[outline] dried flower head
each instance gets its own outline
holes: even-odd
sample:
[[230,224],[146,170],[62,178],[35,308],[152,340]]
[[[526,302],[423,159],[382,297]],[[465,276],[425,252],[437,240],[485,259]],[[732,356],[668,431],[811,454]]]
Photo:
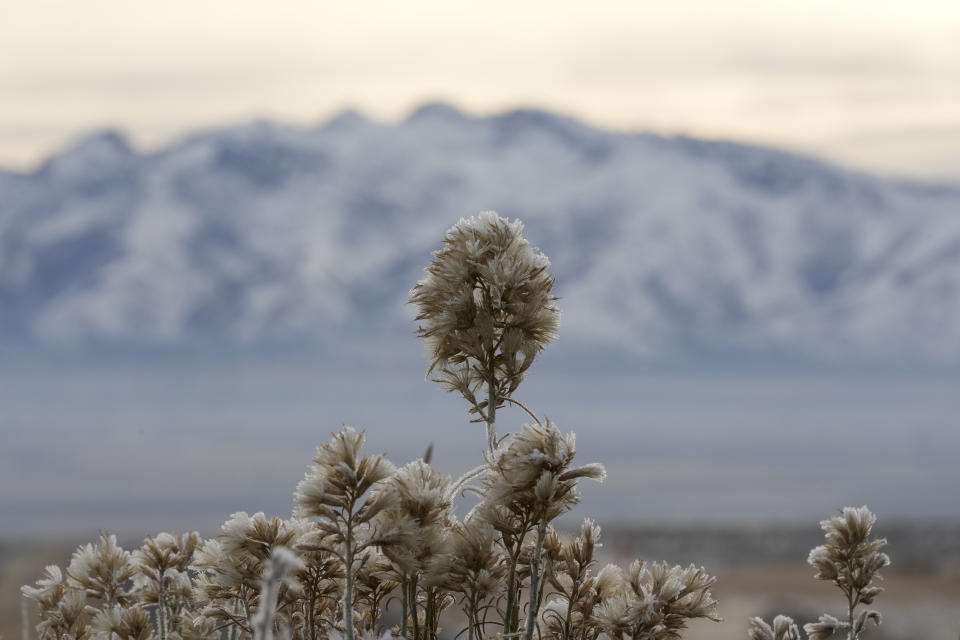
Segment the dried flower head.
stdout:
[[859,638],[868,619],[879,625],[881,620],[879,612],[868,609],[855,616],[855,608],[861,604],[869,605],[884,589],[874,582],[882,579],[877,572],[890,564],[890,557],[881,551],[887,544],[887,540],[870,538],[877,517],[865,506],[857,508],[845,507],[840,515],[821,522],[821,528],[825,531],[826,544],[814,548],[809,554],[808,563],[817,569],[816,578],[832,582],[842,591],[848,602],[848,620],[844,623],[832,624],[837,620],[828,616],[816,623],[806,624],[805,629],[812,638],[826,638],[840,627],[849,628],[853,639]]
[[83,590],[88,597],[98,599],[104,608],[111,608],[117,604],[125,606],[130,602],[127,592],[127,581],[133,577],[135,568],[131,561],[131,555],[117,544],[116,535],[101,533],[98,544],[88,544],[77,548],[66,571],[68,585],[72,588]]
[[580,500],[575,484],[580,477],[602,481],[606,475],[603,466],[596,463],[575,467],[571,466],[576,453],[574,433],[562,434],[553,422],[547,420],[542,424],[524,425],[520,431],[512,435],[507,443],[488,457],[489,471],[483,481],[483,502],[478,510],[497,528],[502,529],[502,517],[513,519],[519,517],[533,524],[541,519],[548,522],[573,506]]
[[[217,538],[205,541],[196,551],[191,569],[200,573],[195,580],[195,598],[205,606],[202,612],[204,617],[235,625],[247,633],[253,633],[251,617],[257,610],[264,575],[273,550],[279,547],[295,548],[304,537],[309,527],[308,523],[294,519],[266,518],[262,512],[251,516],[244,512],[234,513],[221,527],[221,533]],[[282,584],[278,596],[279,601],[295,599],[297,590],[294,585]]]
[[25,586],[21,587],[21,592],[24,597],[37,603],[39,611],[40,621],[35,628],[41,640],[62,640],[65,636],[76,640],[89,640],[91,633],[88,617],[90,609],[87,604],[85,592],[81,589],[69,588],[65,585],[63,573],[57,565],[50,565],[45,568],[43,577],[36,583],[36,587]]
[[[40,640],[57,640],[73,626],[75,619],[72,615],[73,608],[73,602],[67,600],[68,590],[65,584],[62,570],[57,565],[48,565],[44,570],[43,575],[37,582],[35,587],[25,585],[21,587],[21,593],[24,597],[37,603],[40,621],[36,627]],[[85,597],[82,592],[73,591],[74,597],[79,593],[85,606]],[[85,623],[85,619],[75,621]]]
[[373,524],[377,515],[394,504],[397,498],[395,492],[376,490],[376,486],[395,472],[393,465],[382,456],[361,456],[361,450],[365,440],[364,435],[351,427],[345,427],[334,435],[330,442],[320,446],[310,469],[298,486],[294,496],[297,512],[301,518],[317,518],[311,531],[301,541],[299,548],[304,551],[329,553],[341,561],[344,567],[343,622],[345,640],[355,640],[353,601],[358,565],[363,559],[360,554],[371,546],[388,544],[404,533],[396,528],[386,530]]
[[180,536],[165,532],[145,539],[143,546],[134,552],[132,561],[136,571],[134,578],[134,592],[141,603],[155,605],[161,640],[171,632],[180,632],[181,615],[193,601],[193,585],[188,571],[194,557],[194,553],[201,542],[199,534],[195,532],[187,533]]
[[707,574],[704,569],[691,565],[686,568],[659,563],[646,564],[640,560],[636,560],[622,573],[621,582],[623,586],[621,592],[603,601],[594,611],[594,623],[611,638],[622,639],[668,640],[678,637],[689,619],[702,618],[719,621],[716,608],[717,603],[713,598],[709,588],[715,583],[715,578]]
[[431,584],[442,582],[445,567],[434,563],[427,569],[431,559],[446,551],[446,540],[453,522],[453,504],[450,489],[450,478],[440,474],[420,458],[402,467],[384,483],[379,491],[392,494],[392,497],[382,497],[391,504],[379,514],[375,521],[383,552],[393,564],[399,577],[422,577]]
[[800,632],[793,619],[787,616],[779,615],[774,618],[772,627],[760,618],[752,618],[749,622],[748,637],[752,640],[801,640]]
[[[549,260],[522,237],[523,224],[518,220],[512,222],[488,210],[470,218],[463,218],[446,233],[443,247],[434,253],[434,260],[425,268],[427,275],[411,289],[410,301],[417,307],[418,335],[424,339],[430,362],[428,374],[437,370],[437,380],[450,391],[458,391],[471,405],[471,413],[478,413],[491,425],[494,421],[495,410],[516,390],[539,351],[556,337],[560,314],[552,294],[554,277],[548,273]],[[484,401],[477,399],[477,392],[485,385],[490,397]],[[495,441],[487,443],[492,450]]]
[[147,610],[139,607],[125,608],[117,606],[97,613],[92,622],[94,640],[113,640],[117,638],[121,640],[152,640],[155,636]]
[[[834,616],[826,614],[821,616],[817,622],[804,625],[804,629],[808,636],[808,640],[825,640],[830,637],[836,632],[847,626]],[[880,621],[879,616],[879,612],[869,612],[876,615],[875,623],[879,625]],[[796,640],[800,640],[798,634]]]
[[563,541],[554,535],[544,543],[550,557],[547,578],[556,595],[546,606],[542,616],[545,624],[544,635],[549,638],[559,640],[569,640],[574,637],[582,637],[596,606],[604,598],[598,598],[598,578],[592,575],[591,570],[594,564],[594,551],[599,544],[600,528],[587,518],[581,525],[580,535],[573,540]]
[[[817,622],[805,624],[803,628],[809,640],[825,640],[839,633],[846,633],[848,640],[859,640],[869,620],[878,626],[881,622],[881,614],[874,610],[856,611],[860,604],[870,605],[876,596],[884,590],[874,582],[881,579],[878,571],[890,564],[890,558],[880,550],[887,545],[886,539],[874,539],[870,537],[877,517],[865,506],[857,508],[845,507],[839,515],[819,523],[825,532],[826,544],[812,549],[807,562],[817,570],[814,578],[833,582],[844,594],[847,607],[846,620],[823,614]],[[790,618],[778,615],[772,627],[759,618],[751,618],[749,634],[750,640],[800,640],[799,630]]]
[[58,565],[47,565],[44,570],[42,576],[36,583],[35,587],[25,585],[21,587],[21,594],[26,598],[37,602],[42,613],[55,607],[65,594],[64,580],[62,571]]
[[501,542],[511,559],[507,588],[507,633],[515,633],[516,612],[511,612],[519,603],[514,590],[517,584],[517,563],[524,551],[523,546],[528,533],[535,530],[535,541],[525,564],[530,567],[529,594],[525,639],[532,640],[539,601],[543,550],[549,523],[580,500],[575,486],[579,478],[604,479],[603,465],[595,464],[572,467],[575,450],[575,437],[573,433],[563,435],[551,421],[526,425],[499,448],[486,456],[489,469],[483,480],[483,500],[476,509],[477,516],[488,522],[501,536]]
[[864,506],[859,508],[845,507],[840,515],[821,522],[821,527],[825,532],[826,544],[817,547],[809,553],[808,563],[817,569],[816,578],[834,582],[845,594],[854,599],[854,604],[870,604],[883,589],[873,583],[879,570],[889,565],[889,557],[880,551],[888,542],[884,539],[869,539],[877,517]]
[[[363,495],[376,484],[388,477],[395,471],[392,464],[382,456],[362,456],[361,452],[365,439],[364,434],[348,426],[333,435],[331,441],[318,447],[314,462],[304,478],[298,485],[294,496],[297,514],[302,518],[318,517],[324,520],[335,520],[337,510],[357,508]],[[376,514],[367,513],[366,521]]]

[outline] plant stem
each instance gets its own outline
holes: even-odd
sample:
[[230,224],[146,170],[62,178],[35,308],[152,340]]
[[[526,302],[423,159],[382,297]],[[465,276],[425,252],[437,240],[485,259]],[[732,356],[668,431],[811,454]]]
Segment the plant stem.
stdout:
[[854,628],[854,610],[855,606],[852,588],[848,594],[848,622],[850,630],[848,636],[848,640],[857,640],[859,634],[856,634]]
[[408,596],[409,592],[407,580],[403,580],[401,583],[401,587],[402,599],[401,597],[402,609],[401,636],[403,638],[407,638],[408,627],[409,605]]
[[160,640],[167,640],[167,632],[165,604],[165,571],[160,574],[160,582],[158,592],[158,618],[159,634]]
[[308,605],[307,615],[309,639],[312,640],[316,640],[317,635],[316,628],[315,614],[316,596],[316,580],[314,580],[314,584],[311,588],[310,597]]
[[572,610],[573,604],[570,602],[568,602],[568,611],[564,621],[564,625],[562,637],[562,640],[570,640],[571,625],[572,617]]
[[416,591],[417,587],[415,575],[410,586],[411,600],[414,640],[418,640],[420,631],[419,626],[419,616],[417,606],[417,596]]
[[516,594],[517,590],[516,583],[516,568],[520,546],[518,542],[518,551],[511,554],[511,559],[508,572],[507,591],[507,599],[503,631],[505,637],[514,632],[514,622],[513,617],[516,599]]
[[490,377],[488,381],[488,399],[486,415],[487,429],[488,450],[492,453],[495,449],[497,440],[496,427],[496,407],[498,402],[496,388],[496,383],[494,374],[491,369]]
[[541,422],[534,412],[521,402],[514,399],[508,396],[508,397],[503,398],[504,401],[509,402],[517,406],[526,412],[538,425],[543,426]]
[[21,616],[22,640],[30,640],[30,634],[29,613],[27,600],[21,596],[21,605],[20,610]]
[[528,612],[526,624],[525,640],[532,640],[539,608],[541,562],[542,562],[543,547],[545,538],[547,521],[544,515],[540,520],[537,531],[537,538],[534,553],[531,562],[531,580],[529,590],[529,597]]
[[353,554],[352,523],[349,518],[346,524],[345,547],[345,579],[346,581],[343,599],[344,607],[344,636],[345,640],[354,640],[353,601],[353,585],[354,581],[353,570]]
[[433,629],[434,605],[434,594],[433,589],[428,589],[426,603],[424,627],[424,640],[432,640],[435,629]]
[[[234,624],[230,624],[228,640],[236,640],[238,628],[238,626],[235,621]],[[233,612],[235,616],[239,615],[240,611],[239,610],[240,608],[238,600],[234,600],[233,607]]]

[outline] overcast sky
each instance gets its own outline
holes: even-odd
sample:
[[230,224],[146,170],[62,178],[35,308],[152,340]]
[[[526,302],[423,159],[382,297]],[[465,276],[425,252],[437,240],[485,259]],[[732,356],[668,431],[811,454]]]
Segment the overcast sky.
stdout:
[[26,169],[83,132],[108,126],[122,128],[141,148],[152,148],[193,129],[264,117],[311,125],[348,106],[385,120],[398,119],[424,100],[447,99],[470,113],[484,114],[519,106],[536,106],[564,112],[604,127],[744,140],[810,151],[853,166],[924,177],[960,179],[960,3],[955,0],[869,0],[613,2],[422,1],[418,2],[168,0],[164,2],[0,0],[0,166]]

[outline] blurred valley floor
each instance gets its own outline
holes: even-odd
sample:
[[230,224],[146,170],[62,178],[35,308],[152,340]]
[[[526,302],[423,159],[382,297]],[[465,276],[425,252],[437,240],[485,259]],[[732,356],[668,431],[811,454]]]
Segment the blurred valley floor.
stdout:
[[[418,457],[433,442],[435,468],[453,478],[482,461],[483,429],[469,422],[464,401],[425,380],[422,359],[414,352],[404,365],[360,368],[260,364],[0,370],[0,539],[39,535],[92,536],[100,529],[138,536],[158,530],[215,530],[235,510],[290,517],[293,491],[318,446],[345,423],[367,431],[367,451],[386,454],[397,465]],[[956,489],[960,483],[957,379],[951,376],[784,373],[651,374],[576,369],[545,354],[519,392],[521,401],[577,436],[577,460],[605,464],[608,474],[604,484],[582,483],[582,500],[572,517],[664,523],[816,522],[844,506],[868,505],[883,522],[960,520]],[[513,431],[530,419],[513,407],[498,413],[499,432]]]

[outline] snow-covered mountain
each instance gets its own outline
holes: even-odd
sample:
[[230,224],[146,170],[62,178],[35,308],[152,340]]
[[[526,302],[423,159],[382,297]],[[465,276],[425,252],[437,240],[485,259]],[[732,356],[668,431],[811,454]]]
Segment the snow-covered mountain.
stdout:
[[563,309],[562,344],[583,354],[617,354],[632,361],[773,356],[825,362],[960,363],[960,189],[884,180],[784,152],[730,143],[602,131],[550,113],[527,110],[473,119],[446,105],[432,103],[397,125],[383,125],[350,111],[312,130],[261,122],[197,134],[154,154],[138,154],[115,132],[92,136],[28,174],[0,173],[0,344],[22,353],[146,349],[175,353],[211,347],[229,350],[333,349],[357,336],[384,343],[413,329],[405,299],[446,229],[461,216],[488,209],[525,220],[528,238],[553,260]]

